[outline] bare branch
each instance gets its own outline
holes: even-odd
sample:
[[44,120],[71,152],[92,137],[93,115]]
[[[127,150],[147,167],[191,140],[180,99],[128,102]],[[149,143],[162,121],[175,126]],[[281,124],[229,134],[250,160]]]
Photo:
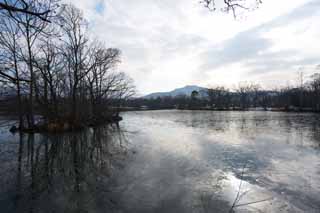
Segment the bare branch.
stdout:
[[47,15],[52,11],[49,9],[44,11],[38,12],[31,10],[29,6],[25,1],[21,0],[22,4],[26,5],[22,8],[12,5],[11,5],[5,1],[4,3],[0,2],[0,10],[4,10],[8,11],[11,16],[13,16],[13,12],[14,13],[18,12],[27,14],[38,17],[39,18],[44,21],[48,22],[52,22],[51,21],[47,19]]

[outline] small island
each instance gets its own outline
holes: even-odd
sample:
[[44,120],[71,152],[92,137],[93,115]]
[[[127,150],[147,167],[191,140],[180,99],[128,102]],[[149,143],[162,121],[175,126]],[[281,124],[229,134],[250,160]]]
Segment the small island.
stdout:
[[[18,22],[11,21],[10,14],[2,14],[0,38],[1,50],[4,55],[0,69],[1,99],[0,104],[2,114],[17,116],[19,121],[18,126],[11,127],[11,131],[34,132],[60,132],[76,130],[89,126],[93,126],[108,122],[120,121],[119,108],[122,102],[134,94],[134,87],[131,79],[123,72],[116,71],[116,66],[120,63],[121,53],[118,48],[107,48],[103,42],[89,38],[87,28],[87,22],[79,9],[72,5],[65,5],[61,13],[48,22],[31,15],[23,16],[17,16]],[[44,9],[40,3],[36,9],[40,10]],[[57,23],[52,26],[51,22]]]

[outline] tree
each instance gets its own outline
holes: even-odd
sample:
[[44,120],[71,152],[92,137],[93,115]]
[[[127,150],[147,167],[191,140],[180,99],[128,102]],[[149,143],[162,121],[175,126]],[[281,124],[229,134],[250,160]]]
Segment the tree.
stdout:
[[[23,14],[11,14],[12,17],[17,21],[23,37],[25,41],[25,47],[22,52],[23,59],[24,59],[29,71],[29,92],[28,105],[27,109],[28,109],[27,119],[29,128],[33,130],[35,121],[34,120],[34,93],[36,78],[34,63],[34,59],[36,56],[37,51],[35,49],[39,38],[44,34],[48,34],[50,33],[45,31],[48,29],[49,23],[44,21],[36,16],[31,14],[25,13]],[[31,9],[32,7],[34,11],[50,10],[52,0],[46,1],[30,1],[28,5]]]
[[[239,99],[240,103],[239,104],[242,109],[246,109],[249,108],[252,102],[255,107],[257,106],[258,97],[258,93],[260,88],[261,87],[257,84],[245,82],[240,82],[237,89],[237,92],[239,96],[240,100]],[[253,97],[253,98],[250,97],[254,96]],[[250,100],[254,99],[253,100],[253,101]]]
[[262,2],[262,0],[220,0],[222,1],[216,0],[201,0],[200,3],[201,3],[207,8],[212,11],[214,11],[218,9],[220,9],[225,12],[227,12],[227,13],[231,11],[236,18],[236,13],[238,9],[247,10],[254,8],[257,8]]
[[191,99],[194,100],[196,100],[198,98],[199,94],[199,92],[195,90],[193,91],[192,91],[191,95]]
[[[123,100],[127,99],[134,94],[134,88],[132,80],[124,73],[115,71],[116,66],[120,61],[121,50],[114,48],[106,48],[103,43],[91,40],[87,34],[87,23],[80,10],[71,5],[66,5],[62,13],[56,17],[56,24],[46,22],[28,13],[16,13],[11,15],[0,13],[0,62],[0,82],[8,88],[16,89],[19,102],[20,124],[20,130],[36,131],[44,129],[51,130],[60,130],[71,129],[106,121],[115,114],[118,115],[119,109]],[[40,4],[40,1],[31,1],[38,11],[49,6]],[[35,122],[34,114],[40,115],[42,122]],[[22,104],[21,95],[21,86],[23,86],[25,99]],[[23,126],[23,115],[26,121],[27,126]]]
[[218,87],[211,88],[207,90],[207,92],[209,99],[210,105],[213,106],[218,109],[229,108],[230,102],[230,91],[226,88],[222,86],[216,86]]
[[63,41],[63,53],[65,57],[68,74],[70,93],[72,97],[71,104],[72,119],[75,123],[78,118],[78,110],[77,106],[78,102],[78,90],[82,80],[86,77],[86,74],[91,70],[85,67],[86,56],[90,53],[87,47],[88,43],[88,39],[85,35],[87,24],[85,20],[81,11],[72,5],[67,5],[65,9],[60,17],[61,28],[65,38]]
[[316,73],[312,75],[311,87],[313,95],[313,107],[315,111],[320,111],[320,73]]
[[55,37],[49,37],[43,40],[39,46],[39,54],[37,58],[35,58],[34,63],[39,75],[36,82],[35,86],[37,93],[36,92],[37,101],[44,113],[46,118],[47,119],[51,117],[61,117],[58,107],[58,99],[62,97],[63,90],[62,86],[64,82],[65,75],[63,71],[64,69],[64,59],[58,47],[59,43]]
[[258,84],[252,83],[251,86],[251,91],[253,94],[253,106],[256,107],[259,105],[259,101],[261,86]]
[[19,28],[16,23],[9,19],[5,16],[1,14],[0,17],[0,52],[1,56],[2,68],[0,68],[0,81],[10,83],[15,85],[16,93],[18,101],[19,121],[19,127],[23,128],[24,124],[23,119],[22,105],[21,88],[21,82],[29,82],[21,77],[22,73],[19,67],[19,55],[21,48],[21,42],[18,41],[21,35]]
[[[8,14],[14,18],[16,14],[27,14],[33,16],[46,22],[51,22],[51,18],[53,13],[59,6],[60,0],[18,0],[10,1],[4,0],[0,2],[0,11],[2,10],[8,12]],[[226,12],[232,12],[235,17],[237,9],[242,9],[247,10],[258,7],[262,2],[262,0],[204,0],[199,1],[207,8],[212,11],[214,11],[218,8]],[[46,8],[41,8],[41,10],[38,10],[37,7],[34,7],[34,3],[39,4],[48,4],[50,1],[50,7]]]
[[[53,1],[39,0],[19,0],[9,1],[5,0],[2,2],[0,2],[0,11],[3,10],[7,11],[10,16],[15,19],[17,14],[25,14],[33,16],[46,22],[51,22],[50,17],[53,11],[58,8],[58,0]],[[35,5],[42,5],[40,4],[49,5],[49,7],[43,8],[42,7],[40,11]]]

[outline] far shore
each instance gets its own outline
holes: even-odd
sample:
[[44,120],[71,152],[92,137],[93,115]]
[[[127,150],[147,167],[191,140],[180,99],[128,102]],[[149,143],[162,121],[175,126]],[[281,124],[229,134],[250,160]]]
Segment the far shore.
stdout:
[[247,108],[245,109],[237,107],[227,109],[227,108],[220,109],[216,108],[204,107],[181,108],[177,107],[166,107],[162,108],[142,107],[123,107],[119,110],[123,112],[128,111],[147,111],[166,110],[191,110],[204,111],[229,111],[248,112],[287,112],[306,113],[320,113],[320,111],[318,111],[308,108],[266,108],[266,109],[258,107],[257,108],[251,107],[253,108]]

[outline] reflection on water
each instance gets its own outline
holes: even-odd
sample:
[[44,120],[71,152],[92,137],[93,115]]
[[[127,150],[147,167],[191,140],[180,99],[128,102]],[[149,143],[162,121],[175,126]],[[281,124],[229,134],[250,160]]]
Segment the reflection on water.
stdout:
[[6,132],[1,132],[0,149],[0,210],[4,212],[230,212],[231,208],[235,212],[320,212],[320,116],[315,114],[276,113],[264,112],[216,112],[194,111],[151,111],[147,112],[128,112],[123,114],[124,120],[119,126],[109,126],[88,130],[80,133],[59,135],[18,135],[12,136]]
[[[112,200],[106,187],[113,168],[117,164],[122,163],[126,153],[124,137],[119,128],[111,126],[95,128],[79,133],[59,135],[17,135],[18,141],[10,141],[12,147],[8,148],[4,154],[10,158],[1,157],[3,165],[1,167],[2,177],[1,181],[2,187],[0,201],[1,212],[90,212],[96,208],[104,209],[105,210],[112,207]],[[117,142],[112,135],[117,135]],[[16,159],[11,158],[13,154],[13,151]],[[6,144],[1,144],[1,149]]]

